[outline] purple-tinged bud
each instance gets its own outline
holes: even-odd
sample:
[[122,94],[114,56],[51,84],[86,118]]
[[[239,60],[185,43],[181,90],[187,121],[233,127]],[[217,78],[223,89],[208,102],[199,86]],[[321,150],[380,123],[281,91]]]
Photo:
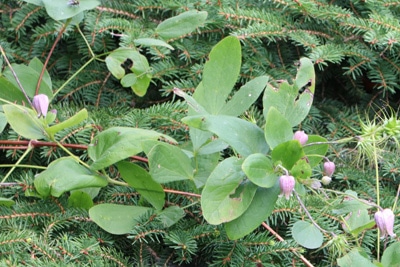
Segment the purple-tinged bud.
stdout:
[[328,161],[324,163],[324,171],[325,175],[331,177],[333,174],[335,170],[335,163],[330,161]]
[[396,236],[393,231],[394,223],[395,216],[391,209],[386,209],[377,211],[374,216],[375,222],[381,233],[381,237],[385,237],[388,235],[392,236],[390,237],[394,237]]
[[303,131],[296,131],[294,134],[293,138],[294,140],[298,140],[302,146],[303,145],[306,144],[308,140],[308,135]]
[[321,183],[325,185],[329,185],[332,179],[331,177],[327,176],[323,176],[321,180]]
[[281,191],[281,195],[284,195],[286,198],[287,200],[290,197],[295,185],[295,179],[293,176],[287,175],[282,175],[279,179],[279,183]]
[[37,112],[39,117],[41,116],[46,117],[49,105],[49,100],[47,95],[43,94],[38,94],[33,97],[32,105],[33,107]]

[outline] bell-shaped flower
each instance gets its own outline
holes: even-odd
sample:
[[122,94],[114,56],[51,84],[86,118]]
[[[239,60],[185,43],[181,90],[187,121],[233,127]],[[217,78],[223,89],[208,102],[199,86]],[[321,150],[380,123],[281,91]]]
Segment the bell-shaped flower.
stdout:
[[282,175],[279,179],[279,183],[281,191],[281,195],[284,195],[286,199],[289,199],[291,195],[295,185],[295,179],[293,176],[287,175]]
[[302,146],[303,145],[306,144],[308,140],[308,135],[303,131],[296,131],[294,134],[293,138],[294,140],[298,140]]
[[32,105],[33,107],[37,112],[39,117],[41,116],[46,117],[48,110],[49,104],[49,100],[47,95],[43,94],[38,94],[33,97]]
[[387,209],[377,211],[374,216],[375,222],[381,233],[381,237],[385,237],[388,235],[392,237],[396,236],[393,231],[394,223],[395,216],[392,210],[387,208]]
[[335,163],[330,161],[326,161],[324,164],[324,171],[325,175],[331,177],[333,174],[335,170]]

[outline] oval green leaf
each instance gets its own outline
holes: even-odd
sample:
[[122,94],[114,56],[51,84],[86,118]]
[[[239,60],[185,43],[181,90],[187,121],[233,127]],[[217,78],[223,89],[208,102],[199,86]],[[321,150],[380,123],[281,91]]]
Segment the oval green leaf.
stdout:
[[190,10],[165,20],[158,25],[155,31],[159,36],[166,40],[180,37],[193,31],[204,23],[208,15],[206,11]]
[[143,144],[143,148],[148,158],[150,173],[154,180],[159,183],[165,183],[174,181],[185,180],[193,180],[194,170],[192,166],[191,160],[179,147],[175,146],[165,143],[149,141]]
[[275,184],[278,179],[278,175],[275,172],[273,164],[271,160],[264,155],[259,153],[255,153],[247,157],[244,161],[242,165],[242,169],[249,179],[255,184],[261,187],[267,188],[271,187]]
[[275,163],[280,162],[286,169],[290,170],[298,160],[302,159],[305,155],[301,145],[300,144],[297,140],[292,140],[280,144],[276,147],[274,149],[271,154],[273,162]]
[[61,196],[65,192],[77,189],[92,187],[103,187],[108,184],[107,179],[77,163],[72,157],[62,157],[52,162],[45,171],[42,172],[35,177],[34,184],[36,189],[40,195],[45,197],[51,195],[57,197]]
[[265,128],[264,130],[265,134],[265,138],[267,142],[271,149],[274,149],[278,145],[282,143],[293,139],[293,133],[292,128],[289,122],[275,107],[271,107],[267,113],[266,120]]
[[314,249],[318,248],[322,245],[323,241],[323,236],[320,230],[318,229],[312,224],[308,222],[304,221],[298,221],[293,225],[292,230],[292,235],[296,242],[300,244],[302,246],[309,249]]
[[101,204],[93,207],[89,210],[89,215],[92,220],[103,229],[108,232],[112,234],[120,235],[129,233],[133,228],[136,224],[139,218],[148,212],[152,211],[153,209],[145,207],[135,206],[130,206],[114,204]]
[[242,160],[232,157],[221,162],[214,170],[209,177],[202,192],[201,200],[201,204],[203,211],[203,215],[208,223],[215,225],[230,221],[239,217],[249,207],[254,196],[257,188],[255,185],[249,182],[243,182],[245,176],[241,169]]
[[44,139],[48,137],[43,125],[42,121],[37,117],[36,112],[31,109],[22,106],[16,105],[7,105],[2,106],[6,118],[8,122],[14,130],[16,132],[20,135],[28,139]]

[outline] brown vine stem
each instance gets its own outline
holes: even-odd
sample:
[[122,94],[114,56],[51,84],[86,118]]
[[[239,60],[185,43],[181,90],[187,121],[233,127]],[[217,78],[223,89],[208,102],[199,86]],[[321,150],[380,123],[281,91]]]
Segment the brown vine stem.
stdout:
[[[52,147],[58,147],[58,144],[54,142],[41,141],[33,140],[30,141],[26,140],[17,141],[11,140],[0,140],[0,150],[9,150],[11,149],[16,150],[14,149],[24,150],[28,149],[29,144],[33,147],[41,147],[45,146]],[[60,144],[66,148],[82,150],[87,150],[88,146],[87,145],[75,144],[64,144]],[[134,160],[146,163],[148,163],[148,159],[143,157],[137,156],[131,156],[130,158]]]
[[[269,225],[264,222],[263,221],[262,226],[266,229],[274,236],[280,241],[283,242],[285,241],[281,236],[272,229]],[[299,257],[304,264],[308,267],[314,267],[314,265],[308,261],[305,257],[293,249],[290,249],[295,255]]]
[[200,198],[201,196],[201,195],[193,193],[192,193],[181,191],[170,189],[163,188],[164,192],[169,193],[177,194],[182,195],[196,197]]
[[60,40],[64,32],[69,24],[71,20],[72,19],[68,19],[64,25],[61,29],[54,42],[44,63],[43,66],[42,70],[39,77],[36,88],[35,94],[36,96],[39,92],[40,87],[43,76],[46,69],[51,56],[56,46]]

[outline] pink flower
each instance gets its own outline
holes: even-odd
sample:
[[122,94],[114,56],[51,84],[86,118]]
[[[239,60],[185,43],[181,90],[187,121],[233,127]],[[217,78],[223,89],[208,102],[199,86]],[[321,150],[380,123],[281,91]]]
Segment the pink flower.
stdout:
[[279,183],[281,191],[281,195],[284,195],[288,201],[289,197],[290,197],[295,185],[295,179],[293,176],[287,175],[282,175],[279,179]]
[[385,210],[380,210],[375,213],[374,217],[376,224],[379,229],[381,233],[381,237],[385,237],[388,235],[392,236],[390,237],[394,237],[396,236],[393,231],[394,223],[395,216],[391,209],[383,209]]
[[293,138],[294,140],[298,140],[302,146],[303,145],[306,144],[308,140],[308,135],[303,131],[296,131],[294,134]]
[[43,94],[38,94],[33,97],[32,105],[33,107],[37,112],[39,117],[43,115],[43,117],[46,117],[49,105],[49,100],[47,95]]
[[324,171],[325,175],[331,177],[333,174],[335,170],[335,163],[330,161],[328,161],[324,163]]

